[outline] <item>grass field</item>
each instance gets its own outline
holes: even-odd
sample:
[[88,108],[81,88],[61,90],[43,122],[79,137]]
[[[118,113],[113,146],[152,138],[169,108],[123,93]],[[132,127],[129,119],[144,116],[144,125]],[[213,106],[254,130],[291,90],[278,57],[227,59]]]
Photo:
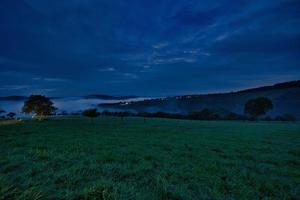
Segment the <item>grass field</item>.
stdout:
[[116,118],[100,117],[92,123],[89,119],[81,118],[71,118],[53,119],[40,122],[31,120],[10,124],[0,125],[0,199],[26,199],[30,200],[41,199],[159,199],[293,199],[300,199],[300,123],[244,122],[225,122],[154,119],[130,118]]

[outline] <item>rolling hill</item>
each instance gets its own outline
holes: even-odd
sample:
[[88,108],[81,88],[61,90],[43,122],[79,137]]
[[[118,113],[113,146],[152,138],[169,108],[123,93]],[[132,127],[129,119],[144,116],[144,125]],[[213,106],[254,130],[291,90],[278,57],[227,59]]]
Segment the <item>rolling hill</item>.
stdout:
[[85,99],[94,99],[109,100],[125,100],[137,98],[139,97],[135,96],[113,96],[109,95],[97,94],[94,94],[90,95],[84,96]]
[[106,104],[99,104],[99,107],[103,109],[113,109],[122,111],[141,112],[159,112],[178,113],[185,114],[196,111],[199,111],[206,108],[210,109],[222,115],[232,112],[242,114],[244,109],[244,105],[248,99],[259,97],[268,97],[273,101],[274,109],[267,114],[272,117],[287,113],[294,115],[298,119],[300,119],[300,81],[292,81],[290,82],[280,83],[275,85],[249,89],[230,93],[209,94],[193,95],[177,96],[164,98],[160,98],[134,102],[125,102]]

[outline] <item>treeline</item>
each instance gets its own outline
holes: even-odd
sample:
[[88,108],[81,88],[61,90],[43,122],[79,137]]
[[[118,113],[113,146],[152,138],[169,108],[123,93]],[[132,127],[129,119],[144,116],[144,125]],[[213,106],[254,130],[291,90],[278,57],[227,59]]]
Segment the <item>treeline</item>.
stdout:
[[0,109],[0,119],[14,119],[16,115],[16,113],[12,112],[6,113],[6,111],[2,109]]
[[235,120],[244,121],[253,121],[257,120],[262,121],[296,121],[296,119],[293,115],[289,114],[284,114],[276,117],[272,117],[268,116],[259,118],[255,118],[244,115],[239,114],[232,112],[222,116],[215,112],[211,110],[207,109],[204,109],[198,112],[193,112],[185,115],[183,114],[176,113],[156,112],[155,113],[143,112],[138,113],[123,111],[125,112],[118,112],[104,111],[99,113],[99,115],[104,116],[125,117],[134,117],[155,118],[159,118],[178,119],[199,120],[230,120],[237,121]]

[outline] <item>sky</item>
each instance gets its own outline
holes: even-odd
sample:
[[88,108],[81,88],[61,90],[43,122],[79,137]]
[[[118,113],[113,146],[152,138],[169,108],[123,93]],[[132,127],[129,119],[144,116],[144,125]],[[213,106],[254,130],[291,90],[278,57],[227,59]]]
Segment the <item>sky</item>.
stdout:
[[52,96],[72,96],[94,94],[153,96],[168,96],[172,95],[234,91],[241,89],[300,79],[300,0],[294,0],[193,0],[29,0],[0,0],[0,96],[40,94]]

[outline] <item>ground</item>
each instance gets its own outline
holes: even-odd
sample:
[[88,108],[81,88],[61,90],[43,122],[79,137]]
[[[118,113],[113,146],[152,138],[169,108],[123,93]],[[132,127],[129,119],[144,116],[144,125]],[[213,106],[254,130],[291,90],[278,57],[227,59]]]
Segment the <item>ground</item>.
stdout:
[[93,121],[89,119],[78,117],[72,118],[61,118],[46,120],[42,122],[31,120],[0,125],[0,199],[155,199],[294,199],[300,199],[300,123],[260,122],[241,122],[170,120],[166,119],[118,118],[100,117]]

